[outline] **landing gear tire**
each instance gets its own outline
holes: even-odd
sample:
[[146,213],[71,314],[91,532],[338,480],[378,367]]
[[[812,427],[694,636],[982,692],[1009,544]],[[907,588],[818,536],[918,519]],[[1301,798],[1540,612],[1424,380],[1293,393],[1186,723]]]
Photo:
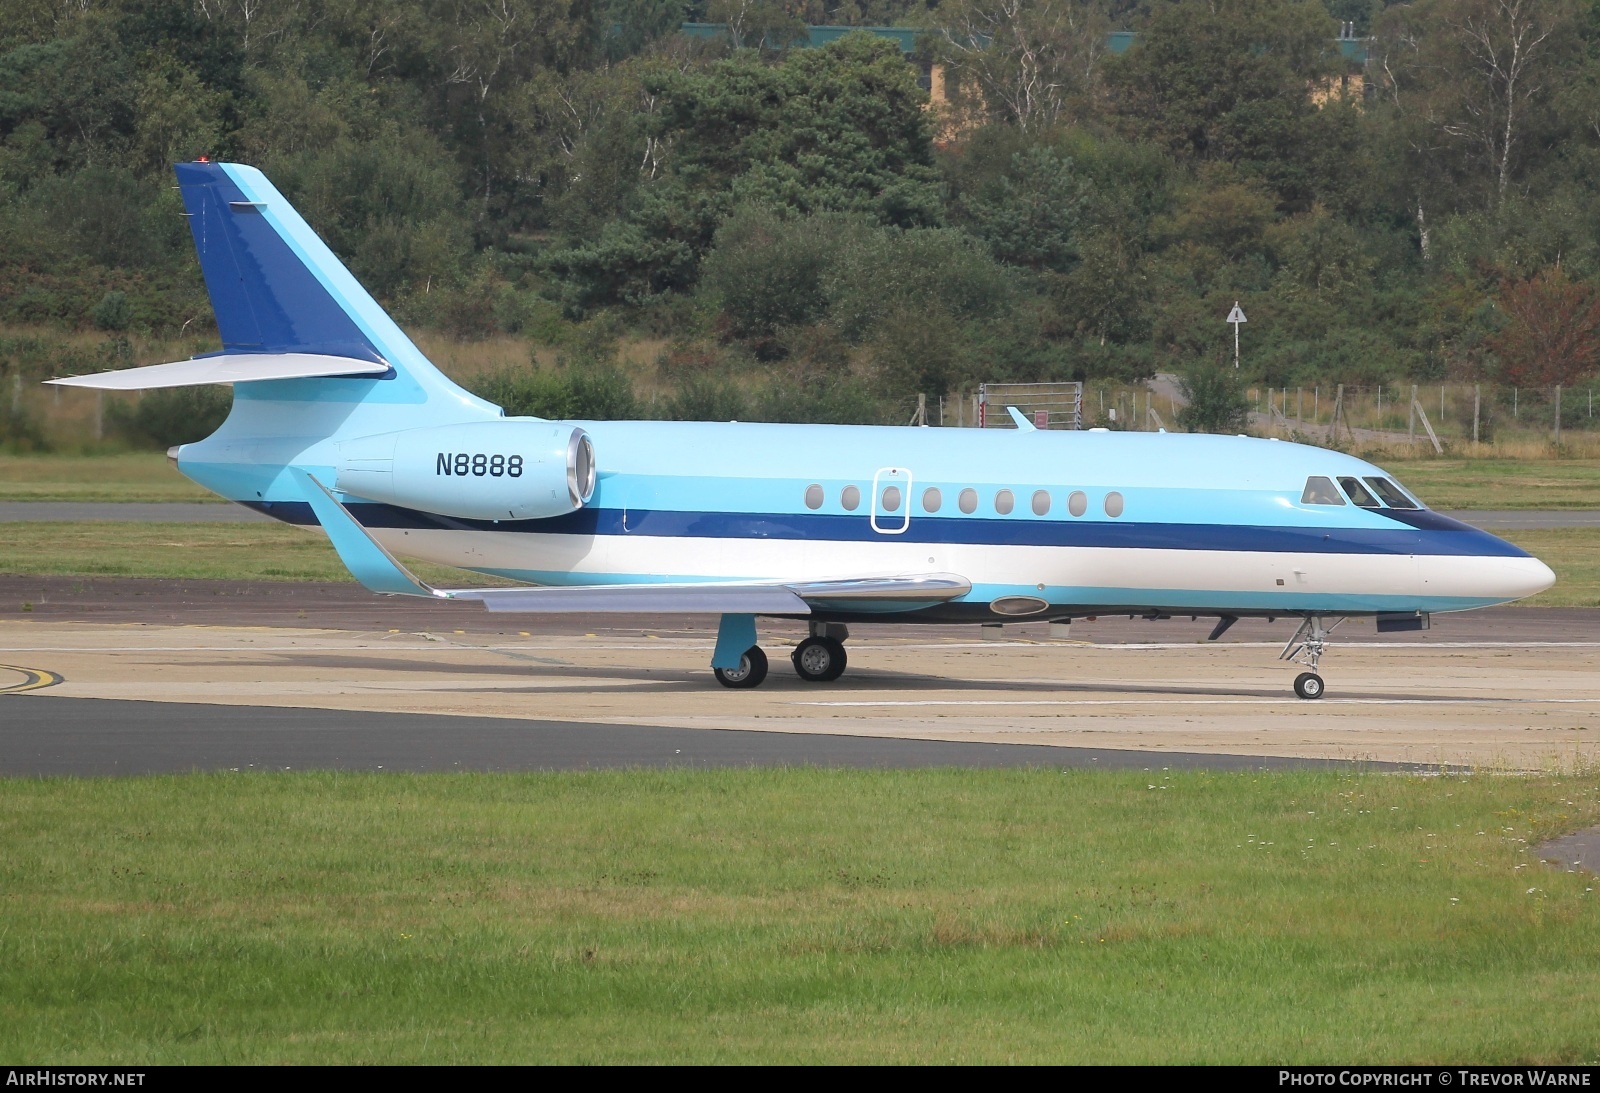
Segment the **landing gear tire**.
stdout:
[[834,681],[842,675],[847,663],[847,654],[842,643],[834,639],[822,637],[811,637],[800,643],[794,651],[791,658],[796,672],[802,681],[817,683]]
[[1324,692],[1324,682],[1320,676],[1310,671],[1299,675],[1294,682],[1295,693],[1302,699],[1311,700],[1320,699]]
[[743,653],[738,667],[730,669],[714,668],[714,674],[718,682],[726,687],[740,689],[757,687],[764,681],[768,673],[768,659],[759,646],[752,646]]

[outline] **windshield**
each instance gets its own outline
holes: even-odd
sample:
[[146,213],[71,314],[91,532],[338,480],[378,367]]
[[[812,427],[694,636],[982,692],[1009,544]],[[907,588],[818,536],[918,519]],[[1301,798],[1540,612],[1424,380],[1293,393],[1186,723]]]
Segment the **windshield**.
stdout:
[[1370,476],[1364,480],[1387,506],[1396,509],[1414,509],[1420,506],[1408,496],[1394,483],[1389,478]]

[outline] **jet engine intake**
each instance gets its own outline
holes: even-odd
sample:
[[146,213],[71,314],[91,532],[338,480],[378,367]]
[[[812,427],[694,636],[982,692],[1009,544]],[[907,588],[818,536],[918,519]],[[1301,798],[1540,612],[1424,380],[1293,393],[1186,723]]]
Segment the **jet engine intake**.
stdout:
[[465,519],[514,520],[549,518],[576,511],[591,499],[597,481],[592,440],[582,428],[566,424],[520,419],[508,419],[409,430],[360,438],[341,443],[334,486],[345,494],[406,508]]

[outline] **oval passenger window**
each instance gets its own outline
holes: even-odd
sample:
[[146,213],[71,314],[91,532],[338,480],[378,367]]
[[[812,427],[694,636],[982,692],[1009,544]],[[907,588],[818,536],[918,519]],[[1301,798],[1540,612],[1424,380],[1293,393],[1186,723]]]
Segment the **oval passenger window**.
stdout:
[[924,491],[922,502],[924,510],[929,513],[935,513],[939,511],[942,503],[941,491],[934,487],[930,487]]
[[1000,490],[996,495],[994,504],[996,512],[1003,515],[1011,513],[1014,506],[1014,498],[1011,490]]
[[1120,492],[1113,491],[1107,494],[1104,503],[1104,508],[1106,515],[1113,518],[1120,517],[1124,510],[1124,499]]
[[1051,497],[1047,491],[1039,490],[1032,495],[1032,510],[1035,515],[1042,516],[1047,515],[1051,506]]
[[1075,517],[1083,516],[1087,508],[1087,498],[1085,493],[1081,491],[1073,491],[1069,496],[1067,504],[1069,513]]
[[824,491],[820,484],[812,484],[807,487],[804,497],[807,508],[813,510],[821,509],[824,499]]
[[840,498],[841,506],[847,511],[855,511],[860,503],[860,490],[852,485],[844,488],[841,492]]
[[958,505],[961,512],[968,514],[975,512],[978,502],[977,490],[970,488],[965,488],[960,493],[958,499]]
[[881,497],[881,505],[882,511],[891,513],[897,512],[901,504],[901,491],[899,487],[891,485],[884,488]]

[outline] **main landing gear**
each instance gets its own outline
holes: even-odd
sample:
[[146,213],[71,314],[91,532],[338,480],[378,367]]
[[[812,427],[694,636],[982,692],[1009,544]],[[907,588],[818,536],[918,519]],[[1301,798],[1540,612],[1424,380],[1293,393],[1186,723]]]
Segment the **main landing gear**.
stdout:
[[757,687],[766,679],[769,668],[768,659],[760,646],[752,645],[741,656],[739,665],[733,668],[713,668],[714,674],[719,683],[726,687],[740,689]]
[[1294,690],[1298,697],[1307,700],[1320,699],[1324,693],[1324,681],[1317,671],[1320,659],[1326,650],[1328,635],[1346,620],[1341,618],[1326,626],[1324,616],[1306,616],[1280,654],[1280,660],[1302,664],[1311,670],[1297,676],[1294,682]]
[[[848,659],[843,642],[848,638],[848,629],[842,624],[812,621],[810,625],[811,635],[797,646],[791,657],[795,671],[802,681],[813,683],[833,682],[845,672]],[[740,689],[757,687],[766,679],[769,668],[768,658],[759,646],[752,643],[740,654],[738,664],[730,667],[713,667],[715,677],[723,686]],[[730,634],[730,638],[745,636],[742,620],[737,624],[741,629]],[[753,637],[753,622],[748,636]]]

